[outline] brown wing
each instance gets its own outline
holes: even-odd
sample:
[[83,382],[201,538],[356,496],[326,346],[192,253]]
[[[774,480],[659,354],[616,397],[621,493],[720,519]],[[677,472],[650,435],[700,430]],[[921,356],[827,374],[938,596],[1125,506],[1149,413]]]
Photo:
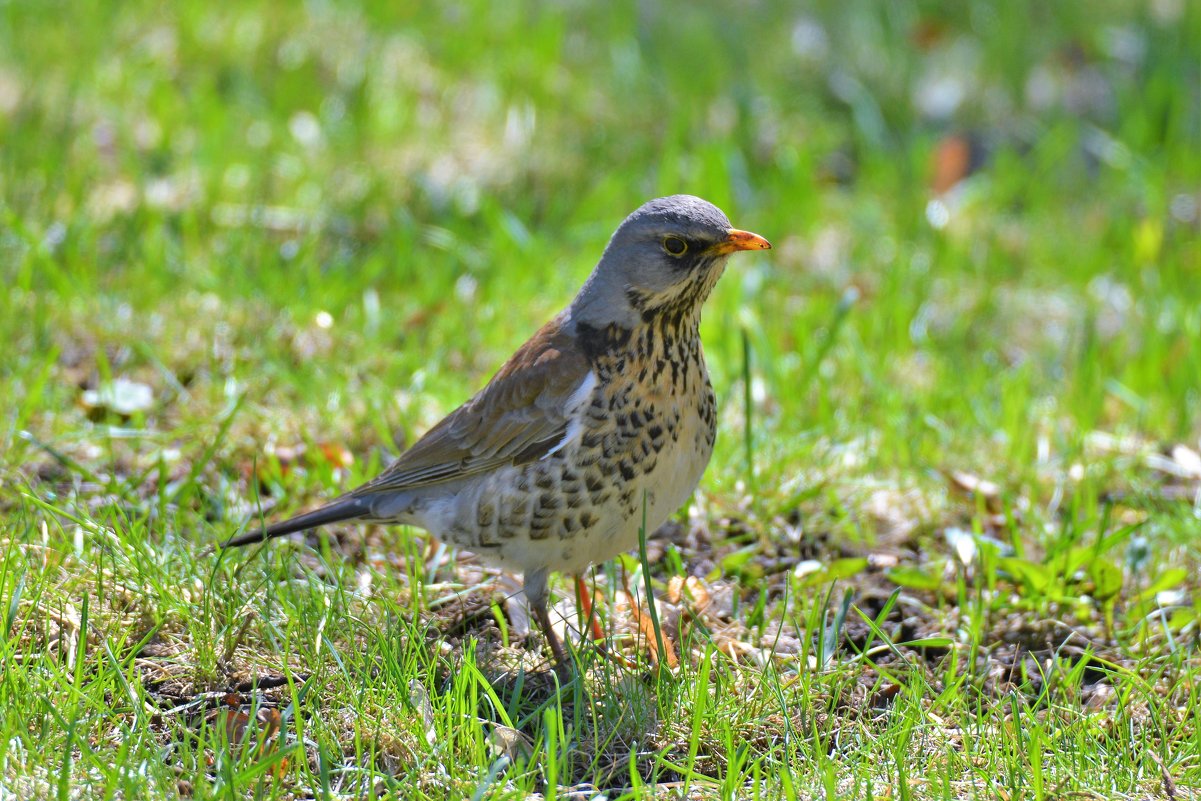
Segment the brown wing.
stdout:
[[352,492],[354,496],[406,489],[462,478],[509,464],[518,464],[536,460],[552,449],[567,434],[567,402],[588,375],[591,366],[572,338],[562,331],[560,317],[541,328],[493,377],[480,392],[437,424],[378,477]]

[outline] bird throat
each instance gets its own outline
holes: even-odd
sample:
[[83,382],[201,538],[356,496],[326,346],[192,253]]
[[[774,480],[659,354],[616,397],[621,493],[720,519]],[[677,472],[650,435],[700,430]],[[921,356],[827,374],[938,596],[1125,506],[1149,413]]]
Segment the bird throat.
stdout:
[[601,379],[631,380],[635,384],[668,388],[673,392],[687,392],[694,382],[707,380],[699,335],[700,303],[680,303],[658,309],[663,313],[651,315],[632,327],[613,323],[601,328],[582,323],[577,328],[580,344],[586,356]]
[[659,323],[667,327],[676,328],[690,321],[698,323],[701,309],[724,271],[724,263],[716,264],[711,259],[692,268],[690,280],[675,285],[663,292],[656,293],[632,287],[626,289],[626,300],[640,315],[644,323],[651,324]]
[[638,313],[638,322],[631,326],[614,323],[602,326],[581,322],[576,325],[582,349],[602,379],[606,373],[631,377],[638,383],[663,387],[666,378],[676,391],[687,391],[689,384],[698,379],[707,381],[700,341],[699,328],[702,307],[723,271],[720,265],[705,265],[699,275],[665,293],[654,293],[631,287],[626,288],[626,299]]

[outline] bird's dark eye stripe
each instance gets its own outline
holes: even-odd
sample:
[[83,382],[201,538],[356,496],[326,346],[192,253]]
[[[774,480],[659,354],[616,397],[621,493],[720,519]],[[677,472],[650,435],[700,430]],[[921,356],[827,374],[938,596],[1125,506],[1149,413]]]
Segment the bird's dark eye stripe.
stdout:
[[686,253],[689,249],[689,243],[680,237],[672,235],[667,235],[663,241],[663,248],[669,255],[676,256],[680,256]]

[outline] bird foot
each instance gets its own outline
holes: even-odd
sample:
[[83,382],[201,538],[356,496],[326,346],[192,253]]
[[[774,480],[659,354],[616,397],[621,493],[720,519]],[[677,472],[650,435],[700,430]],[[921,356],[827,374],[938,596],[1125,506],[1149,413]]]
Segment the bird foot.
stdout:
[[532,602],[531,605],[534,616],[547,641],[553,656],[556,672],[564,679],[571,677],[573,670],[573,664],[565,647],[552,626],[547,608],[546,600],[542,598],[540,602]]

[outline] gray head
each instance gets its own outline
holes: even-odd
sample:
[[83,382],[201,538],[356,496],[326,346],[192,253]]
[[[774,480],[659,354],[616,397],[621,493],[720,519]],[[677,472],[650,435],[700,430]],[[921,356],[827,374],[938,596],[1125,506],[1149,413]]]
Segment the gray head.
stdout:
[[629,215],[614,233],[595,269],[570,308],[572,320],[600,327],[613,323],[629,327],[663,314],[684,315],[698,311],[722,273],[730,254],[739,250],[765,249],[772,247],[763,237],[733,228],[725,214],[713,204],[691,195],[675,195],[651,200]]

